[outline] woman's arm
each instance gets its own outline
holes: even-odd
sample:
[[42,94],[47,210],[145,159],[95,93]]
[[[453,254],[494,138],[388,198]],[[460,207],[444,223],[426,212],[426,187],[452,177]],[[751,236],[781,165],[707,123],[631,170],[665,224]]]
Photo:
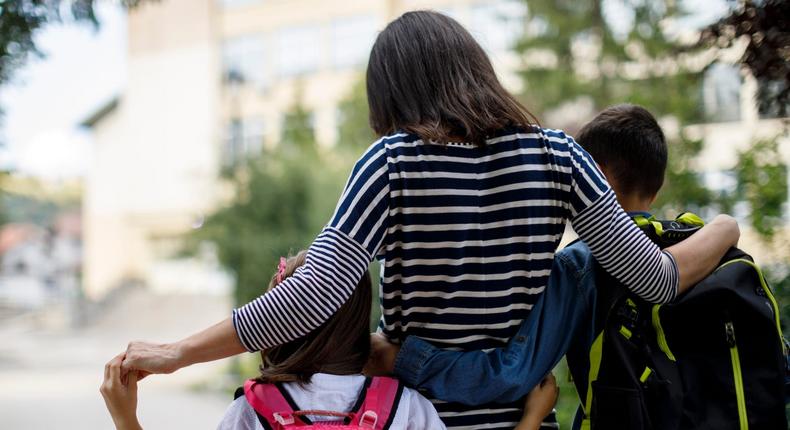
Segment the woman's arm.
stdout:
[[164,344],[136,341],[129,343],[122,366],[122,371],[124,376],[132,369],[138,369],[147,373],[171,373],[183,367],[198,363],[212,361],[243,353],[245,349],[239,340],[230,317],[220,322],[204,330],[177,342]]
[[715,222],[705,227],[684,242],[662,251],[637,227],[619,205],[613,192],[590,156],[569,137],[565,137],[571,161],[571,174],[570,207],[573,227],[604,269],[638,295],[649,302],[662,303],[671,301],[678,293],[690,287],[712,271],[729,248],[737,243],[739,232],[736,224],[728,217],[717,218]]
[[169,373],[187,365],[219,359],[240,353],[244,350],[257,351],[279,345],[309,333],[330,318],[350,296],[383,241],[389,209],[389,181],[384,138],[371,146],[356,164],[330,221],[308,250],[305,264],[273,290],[234,311],[232,318],[174,344],[131,343],[127,352],[130,356],[124,363],[124,368],[141,370],[152,373]]

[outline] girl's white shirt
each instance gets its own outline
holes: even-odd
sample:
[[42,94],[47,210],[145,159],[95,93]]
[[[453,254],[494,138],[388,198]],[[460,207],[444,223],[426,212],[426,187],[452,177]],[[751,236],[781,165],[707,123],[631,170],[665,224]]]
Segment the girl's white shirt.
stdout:
[[[326,410],[344,412],[350,411],[354,405],[365,382],[365,377],[361,375],[333,375],[318,373],[313,376],[310,384],[302,386],[295,383],[284,383],[284,388],[301,410]],[[445,428],[431,402],[414,390],[405,387],[403,391],[390,430],[444,430]],[[228,408],[217,430],[263,430],[254,410],[243,396],[235,400]]]

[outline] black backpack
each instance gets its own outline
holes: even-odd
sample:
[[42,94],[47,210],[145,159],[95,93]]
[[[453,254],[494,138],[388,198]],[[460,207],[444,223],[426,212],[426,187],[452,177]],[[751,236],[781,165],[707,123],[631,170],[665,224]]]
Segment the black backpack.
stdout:
[[[585,414],[582,429],[674,430],[699,429],[788,429],[785,414],[785,380],[787,373],[787,347],[782,335],[777,304],[760,270],[746,253],[733,247],[724,257],[717,270],[685,294],[666,305],[653,305],[642,300],[601,269],[597,269],[596,282],[598,294],[594,325],[597,334],[590,350],[589,375],[575,380]],[[635,217],[637,224],[662,248],[678,242],[700,228],[702,223],[699,217],[687,213],[670,222]]]

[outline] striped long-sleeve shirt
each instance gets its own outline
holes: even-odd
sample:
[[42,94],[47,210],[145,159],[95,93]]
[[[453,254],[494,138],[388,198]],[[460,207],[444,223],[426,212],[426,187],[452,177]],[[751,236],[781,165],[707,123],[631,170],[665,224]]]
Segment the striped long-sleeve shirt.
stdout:
[[[332,218],[308,250],[306,264],[275,289],[233,312],[233,321],[243,345],[253,352],[301,337],[327,320],[348,298],[370,262],[377,257],[384,266],[381,285],[382,331],[395,341],[414,334],[441,347],[460,349],[488,349],[506,344],[546,286],[556,248],[568,220],[604,268],[639,295],[653,302],[666,302],[676,295],[679,275],[671,254],[663,252],[645,237],[622,210],[605,179],[589,155],[564,132],[545,129],[504,131],[481,147],[471,144],[429,144],[410,134],[394,134],[372,144],[355,165]],[[512,428],[521,416],[523,404],[472,407],[435,401],[438,412],[449,428]]]

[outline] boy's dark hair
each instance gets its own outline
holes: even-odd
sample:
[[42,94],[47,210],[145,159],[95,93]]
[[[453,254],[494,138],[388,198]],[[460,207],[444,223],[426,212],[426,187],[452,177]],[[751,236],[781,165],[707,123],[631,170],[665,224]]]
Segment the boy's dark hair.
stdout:
[[[359,374],[367,362],[370,352],[370,332],[369,327],[371,311],[372,285],[369,273],[366,270],[351,296],[329,320],[306,335],[279,346],[261,352],[263,360],[260,377],[256,380],[265,383],[290,382],[309,383],[313,374],[321,372],[338,375]],[[283,280],[291,276],[305,263],[307,252],[303,250],[296,255],[287,259]],[[276,273],[269,284],[269,291],[278,286]]]
[[462,25],[448,16],[432,11],[408,12],[391,22],[378,36],[372,48],[367,69],[367,93],[370,110],[370,125],[378,135],[388,135],[400,130],[418,135],[423,139],[444,143],[458,139],[483,145],[486,138],[507,127],[530,127],[538,122],[534,116],[500,84],[488,57],[482,48]]
[[619,191],[623,193],[637,193],[642,196],[654,196],[662,187],[667,164],[668,150],[663,132],[656,120],[650,112],[639,106],[628,104],[622,104],[606,108],[580,130],[577,136],[577,141],[593,158],[600,166],[605,168],[619,186]]

